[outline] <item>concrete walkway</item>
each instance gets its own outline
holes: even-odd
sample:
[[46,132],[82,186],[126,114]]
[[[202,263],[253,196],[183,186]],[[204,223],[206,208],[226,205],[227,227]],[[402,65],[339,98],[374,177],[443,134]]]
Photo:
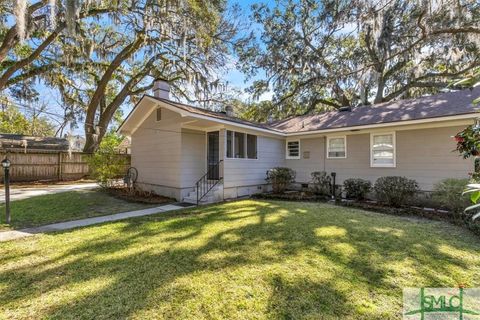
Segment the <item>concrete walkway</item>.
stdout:
[[136,217],[146,216],[169,211],[177,210],[185,208],[185,206],[183,206],[172,204],[171,204],[145,209],[109,215],[96,217],[83,219],[64,222],[51,224],[38,227],[16,230],[0,232],[0,242],[8,241],[31,236],[35,234],[42,233],[65,230],[108,222],[116,221]]
[[[74,184],[57,185],[53,184],[49,186],[29,187],[20,187],[12,186],[10,190],[10,197],[11,201],[20,200],[37,196],[48,194],[58,193],[71,191],[76,190],[94,189],[99,186],[95,183],[76,183]],[[0,190],[0,203],[3,203],[5,200],[5,194],[3,186]]]

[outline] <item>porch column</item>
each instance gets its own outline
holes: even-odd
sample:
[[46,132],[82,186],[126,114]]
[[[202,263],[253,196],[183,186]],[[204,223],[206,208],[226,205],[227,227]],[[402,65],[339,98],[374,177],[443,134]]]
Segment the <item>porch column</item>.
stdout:
[[[220,129],[219,132],[219,160],[224,160],[225,156],[225,144],[226,130],[224,129]],[[220,174],[223,178],[224,176],[224,167],[225,163],[223,161],[223,163],[220,167]]]

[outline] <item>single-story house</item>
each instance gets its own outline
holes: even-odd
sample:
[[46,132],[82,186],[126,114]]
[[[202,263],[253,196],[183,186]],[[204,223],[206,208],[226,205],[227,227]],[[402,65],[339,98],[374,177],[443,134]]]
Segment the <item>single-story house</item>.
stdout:
[[182,201],[191,201],[200,198],[207,201],[235,198],[265,191],[269,188],[265,180],[267,169],[280,166],[291,168],[296,171],[296,182],[307,183],[311,180],[311,172],[318,171],[335,172],[339,185],[347,178],[361,178],[373,181],[382,176],[405,176],[416,180],[422,190],[431,191],[434,184],[445,178],[466,178],[473,169],[472,160],[462,158],[455,151],[454,135],[472,123],[478,115],[471,101],[480,96],[480,88],[446,93],[414,99],[396,101],[370,106],[364,106],[312,115],[299,116],[272,123],[255,123],[235,118],[230,107],[224,112],[215,112],[179,103],[169,100],[169,85],[165,82],[157,82],[154,88],[154,96],[145,95],[129,114],[119,129],[121,133],[131,137],[132,166],[136,167],[139,173],[137,183],[139,187]]

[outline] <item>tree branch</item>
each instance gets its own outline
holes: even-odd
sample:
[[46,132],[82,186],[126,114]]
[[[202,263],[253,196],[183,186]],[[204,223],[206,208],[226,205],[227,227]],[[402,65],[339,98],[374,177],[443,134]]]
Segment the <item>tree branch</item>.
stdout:
[[[0,47],[0,63],[4,60],[8,53],[18,42],[17,28],[16,23],[8,30]],[[32,13],[39,9],[47,4],[48,0],[42,0],[38,2],[29,6],[27,13],[29,21],[30,23]]]

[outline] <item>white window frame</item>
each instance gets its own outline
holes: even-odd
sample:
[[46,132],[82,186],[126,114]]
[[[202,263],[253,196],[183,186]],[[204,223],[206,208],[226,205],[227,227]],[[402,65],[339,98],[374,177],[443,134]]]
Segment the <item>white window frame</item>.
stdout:
[[[370,167],[375,168],[395,168],[396,166],[396,158],[397,154],[396,149],[396,132],[392,131],[394,132],[380,132],[370,133]],[[393,151],[393,163],[391,164],[375,164],[373,160],[373,146],[374,136],[380,136],[382,135],[392,135]]]
[[[346,159],[347,157],[347,136],[345,135],[341,136],[328,136],[327,139],[327,159]],[[329,155],[330,151],[330,140],[333,139],[339,139],[339,138],[344,140],[344,146],[345,150],[344,151],[345,155],[341,157],[332,157]]]
[[[242,131],[238,131],[227,129],[224,130],[225,133],[224,140],[224,146],[225,152],[224,159],[229,160],[258,160],[258,135],[252,134]],[[244,135],[244,148],[245,158],[236,158],[235,155],[235,133],[240,133]],[[248,145],[247,136],[248,134],[253,135],[257,137],[256,150],[256,158],[248,158],[248,150],[247,143]],[[232,153],[233,157],[228,157],[227,154],[227,143],[228,145],[227,137],[227,133],[228,131],[232,132]]]
[[[295,140],[286,140],[285,146],[286,158],[287,159],[292,160],[296,160],[301,159],[301,143],[299,139]],[[290,156],[288,146],[289,141],[290,142],[298,142],[298,150],[299,148],[298,156]]]

